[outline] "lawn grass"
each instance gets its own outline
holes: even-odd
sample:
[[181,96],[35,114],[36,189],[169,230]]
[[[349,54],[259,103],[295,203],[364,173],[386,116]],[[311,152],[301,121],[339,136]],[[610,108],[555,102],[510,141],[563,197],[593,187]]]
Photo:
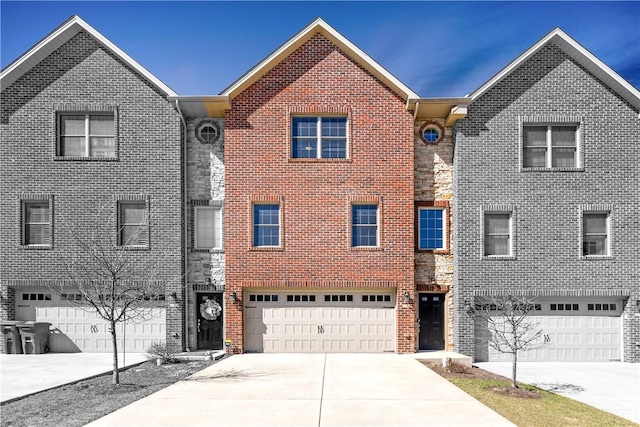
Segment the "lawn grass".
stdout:
[[32,426],[43,427],[69,427],[82,426],[168,386],[211,365],[212,361],[205,361],[169,364],[158,366],[155,361],[128,368],[120,373],[120,386],[111,385],[112,378],[110,373],[28,396],[8,403],[3,403],[0,407],[0,423],[2,427]]
[[587,427],[628,426],[633,427],[638,425],[630,421],[580,402],[531,386],[523,384],[518,384],[522,388],[537,392],[542,396],[538,399],[530,399],[503,395],[490,390],[491,387],[510,387],[509,381],[468,378],[451,377],[446,378],[452,383],[490,408],[520,427],[543,427],[574,426]]

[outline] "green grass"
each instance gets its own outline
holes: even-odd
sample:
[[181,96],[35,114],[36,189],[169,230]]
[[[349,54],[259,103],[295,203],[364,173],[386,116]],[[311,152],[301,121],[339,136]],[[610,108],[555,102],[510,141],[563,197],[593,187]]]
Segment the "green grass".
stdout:
[[519,384],[521,388],[538,392],[542,397],[538,399],[529,399],[502,395],[488,389],[490,387],[509,387],[510,383],[506,381],[458,378],[448,377],[449,381],[490,408],[520,427],[542,427],[575,426],[585,427],[628,426],[639,426],[633,422],[582,403],[529,385]]

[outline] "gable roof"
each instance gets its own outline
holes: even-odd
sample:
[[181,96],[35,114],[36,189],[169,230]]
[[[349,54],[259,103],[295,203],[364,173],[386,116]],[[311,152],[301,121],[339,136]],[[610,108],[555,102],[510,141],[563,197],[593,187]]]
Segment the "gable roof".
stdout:
[[235,97],[277,65],[316,34],[321,34],[341,49],[363,68],[370,72],[391,89],[405,100],[412,98],[419,98],[419,96],[355,45],[319,17],[311,23],[243,75],[219,94],[233,99]]
[[175,92],[114,44],[88,24],[77,15],[73,15],[48,35],[41,40],[21,56],[5,67],[0,74],[0,90],[3,90],[10,85],[44,59],[50,54],[65,43],[81,31],[85,31],[89,34],[99,43],[118,57],[137,72],[152,83],[155,87],[168,96],[178,96]]
[[640,91],[623,78],[580,44],[559,28],[555,28],[535,44],[509,64],[469,96],[474,100],[481,96],[494,86],[513,72],[521,65],[549,43],[553,43],[561,49],[568,55],[635,107],[640,109]]

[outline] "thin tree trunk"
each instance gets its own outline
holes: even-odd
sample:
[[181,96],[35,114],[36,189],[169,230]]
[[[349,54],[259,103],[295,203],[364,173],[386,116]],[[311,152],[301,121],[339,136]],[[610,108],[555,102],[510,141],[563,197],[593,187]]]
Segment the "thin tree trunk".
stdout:
[[113,367],[112,380],[112,384],[119,385],[119,380],[118,357],[117,345],[116,328],[116,323],[112,321],[111,324],[111,332],[113,348]]
[[512,373],[512,382],[511,387],[514,388],[518,388],[516,381],[517,365],[517,350],[513,352]]

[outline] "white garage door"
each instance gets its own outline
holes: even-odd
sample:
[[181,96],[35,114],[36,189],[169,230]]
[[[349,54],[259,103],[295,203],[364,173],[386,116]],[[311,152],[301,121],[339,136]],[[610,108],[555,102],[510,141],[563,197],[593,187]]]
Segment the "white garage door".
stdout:
[[[66,294],[58,295],[45,288],[19,290],[16,293],[16,320],[44,322],[51,323],[49,338],[49,348],[51,352],[112,352],[112,342],[108,323],[95,314],[83,310],[73,305],[70,299],[76,299],[76,294]],[[166,309],[159,307],[150,312],[150,317],[143,322],[130,322],[117,324],[118,351],[137,352],[145,352],[151,343],[166,340]]]
[[[541,340],[545,343],[539,348],[519,353],[519,361],[605,361],[620,360],[622,352],[622,302],[584,301],[561,302],[545,302],[541,303],[540,315],[531,316],[531,320],[539,325],[542,332]],[[478,361],[511,361],[511,355],[498,352],[480,340],[476,348],[476,357]]]
[[253,352],[395,352],[395,298],[393,293],[378,291],[362,293],[343,292],[312,292],[303,294],[291,292],[269,292],[251,293],[246,296],[245,315],[245,350]]

